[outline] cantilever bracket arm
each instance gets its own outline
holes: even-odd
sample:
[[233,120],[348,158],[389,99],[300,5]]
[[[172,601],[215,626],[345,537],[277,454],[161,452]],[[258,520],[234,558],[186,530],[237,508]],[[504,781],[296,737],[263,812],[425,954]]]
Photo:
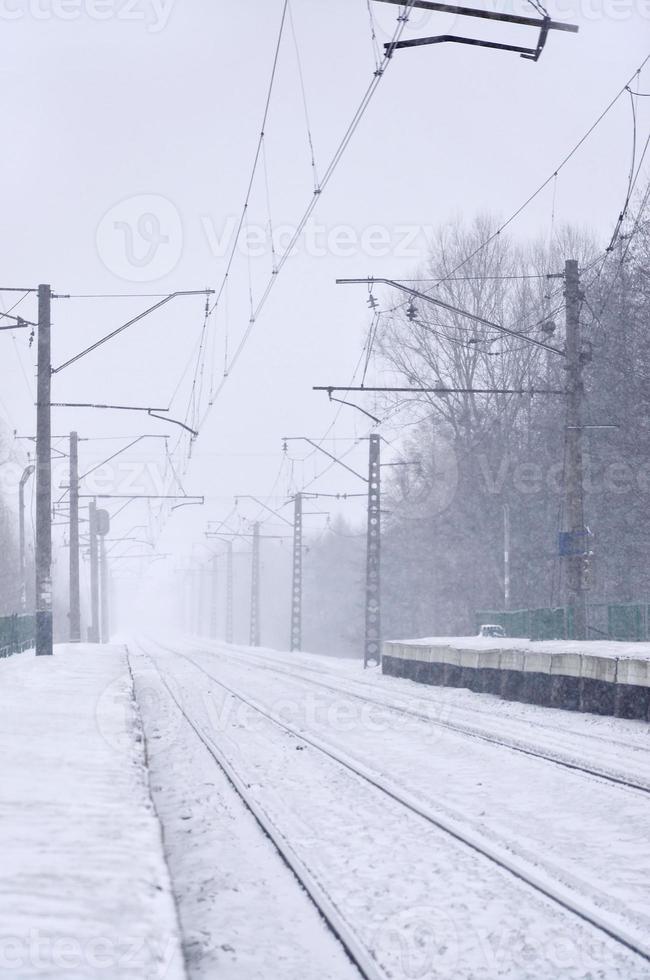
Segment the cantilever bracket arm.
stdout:
[[35,328],[38,325],[21,317],[13,316],[8,313],[0,313],[0,318],[5,318],[13,321],[11,325],[0,325],[0,330],[6,330],[23,329],[29,327]]
[[521,57],[534,61],[538,60],[545,46],[548,29],[543,27],[537,47],[533,48],[497,42],[446,34],[433,37],[409,39],[386,45],[391,51],[401,48],[406,48],[443,43],[455,43],[509,52],[519,53]]
[[102,345],[120,334],[131,326],[176,298],[181,296],[210,295],[214,293],[214,289],[205,289],[201,290],[194,290],[176,291],[166,296],[158,302],[148,308],[83,350],[55,368],[50,369],[52,374],[56,374],[76,362]]
[[372,287],[376,283],[382,283],[403,292],[412,297],[429,303],[454,314],[458,314],[471,320],[510,336],[515,337],[537,347],[561,356],[566,357],[565,351],[480,316],[447,303],[431,295],[412,288],[399,281],[393,280],[383,277],[372,277],[359,279],[337,279],[335,284],[368,284]]
[[361,412],[366,416],[372,420],[375,424],[379,425],[381,424],[381,420],[365,409],[354,403],[333,396],[333,389],[328,389],[329,401],[338,403],[345,406],[346,405]]
[[[413,0],[412,7],[476,18],[491,20],[503,23],[539,28],[539,38],[535,48],[496,42],[486,41],[448,34],[431,37],[389,42],[384,45],[387,57],[391,57],[394,50],[425,45],[451,42],[517,53],[522,57],[536,62],[542,54],[551,30],[578,33],[579,29],[576,25],[553,21],[548,15],[541,18],[529,17],[443,3],[432,0]],[[380,0],[380,2],[399,4],[403,0]]]
[[167,421],[180,427],[189,432],[194,438],[198,438],[199,432],[193,429],[183,422],[169,417],[156,414],[156,410],[150,409],[146,412],[150,417],[162,420],[163,421]]
[[178,426],[191,433],[193,437],[198,437],[199,433],[181,421],[158,413],[165,413],[169,412],[169,408],[130,406],[108,404],[88,403],[51,403],[51,408],[74,408],[115,410],[139,412],[143,412],[152,418],[159,419]]

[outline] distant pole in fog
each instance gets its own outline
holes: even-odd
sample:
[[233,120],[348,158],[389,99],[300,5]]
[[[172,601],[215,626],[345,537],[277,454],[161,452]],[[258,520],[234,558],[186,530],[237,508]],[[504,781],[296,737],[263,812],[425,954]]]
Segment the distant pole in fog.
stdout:
[[295,495],[294,502],[293,545],[291,616],[290,651],[299,651],[302,646],[302,607],[303,585],[303,496],[300,492]]
[[91,500],[89,505],[90,577],[91,622],[88,632],[89,643],[99,643],[99,580],[98,557],[97,510],[96,501]]
[[194,574],[195,586],[195,607],[196,625],[195,632],[197,636],[203,636],[204,610],[204,570],[203,566],[198,566],[195,570]]
[[251,582],[251,601],[250,624],[250,646],[256,647],[260,647],[260,525],[257,521],[253,526],[253,540]]
[[99,539],[100,573],[101,617],[101,643],[106,645],[110,640],[109,601],[109,589],[108,566],[105,539],[105,535],[101,534]]
[[227,541],[226,561],[227,565],[226,574],[226,624],[225,637],[226,643],[233,644],[233,604],[234,584],[233,561],[233,546],[232,541]]
[[218,634],[218,585],[219,581],[218,570],[218,556],[214,555],[212,559],[211,578],[210,615],[210,638],[216,641]]
[[73,431],[70,435],[69,484],[70,504],[69,529],[69,632],[70,642],[80,642],[81,638],[80,587],[79,548],[79,478],[78,455],[78,433]]
[[504,522],[504,610],[509,612],[510,606],[510,511],[509,506],[506,502],[503,506]]
[[364,646],[364,667],[375,666],[381,664],[381,582],[380,578],[381,566],[381,438],[377,433],[369,436],[369,461],[367,523],[366,589],[365,641]]

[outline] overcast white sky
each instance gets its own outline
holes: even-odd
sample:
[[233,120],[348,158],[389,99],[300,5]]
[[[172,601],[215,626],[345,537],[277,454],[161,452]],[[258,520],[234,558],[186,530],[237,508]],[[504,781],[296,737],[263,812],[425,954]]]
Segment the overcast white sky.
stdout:
[[[3,194],[0,286],[29,286],[46,281],[59,293],[157,293],[219,285],[256,145],[283,0],[163,0],[0,0],[0,78],[4,132],[0,171]],[[185,479],[186,491],[208,496],[207,508],[176,511],[160,546],[200,537],[205,520],[225,517],[234,493],[270,494],[278,470],[282,435],[322,434],[335,415],[324,397],[311,392],[312,384],[346,383],[357,360],[368,323],[364,289],[335,286],[336,276],[408,276],[417,268],[429,225],[486,211],[507,217],[551,172],[650,50],[650,8],[647,3],[562,0],[549,8],[552,16],[580,24],[580,35],[552,34],[539,64],[512,55],[450,45],[397,52],[329,187],[319,199],[308,238],[285,267],[246,348],[204,425]],[[167,406],[201,332],[203,299],[181,299],[54,379],[53,399]],[[317,166],[322,173],[374,70],[366,0],[292,0],[293,21],[302,63]],[[605,245],[624,198],[631,143],[630,105],[624,99],[562,175],[557,183],[556,220],[588,225]],[[271,218],[276,228],[295,224],[314,190],[292,30],[288,24],[280,54],[277,84],[265,134]],[[54,359],[56,364],[154,301],[150,299],[61,299],[54,306]],[[33,359],[25,333],[2,334],[0,408],[12,430],[34,432]],[[54,433],[77,427],[82,435],[133,435],[176,430],[134,414],[55,410]],[[453,30],[532,43],[533,32],[456,22],[449,16],[416,14],[406,36]],[[248,323],[248,261],[238,253],[229,288],[228,342],[232,352]],[[511,232],[523,238],[548,231],[551,209],[550,190],[520,217]],[[269,222],[263,168],[252,197],[248,220],[253,231]],[[226,320],[224,303],[210,322],[217,382],[222,371]],[[398,8],[372,2],[380,43],[392,34]],[[363,418],[346,408],[333,431],[341,440],[365,431]],[[250,261],[255,300],[272,265],[269,248]],[[368,232],[378,225],[391,244],[383,257],[368,253]],[[352,477],[330,473],[319,484],[323,490],[357,490]],[[192,372],[182,382],[171,413],[184,416]],[[120,444],[102,443],[83,447],[88,463]],[[309,480],[322,466],[313,459],[295,470],[295,480]],[[404,226],[424,229],[412,242],[404,242]],[[348,457],[352,465],[363,466],[363,448]],[[139,458],[153,460],[158,447],[152,442]],[[19,308],[26,317],[36,313],[29,298]],[[140,519],[132,509],[123,529]],[[5,309],[18,298],[3,292]],[[650,92],[648,69],[639,86]],[[285,475],[274,493],[288,490]],[[647,136],[647,111],[639,132]],[[211,357],[204,384],[210,386]]]

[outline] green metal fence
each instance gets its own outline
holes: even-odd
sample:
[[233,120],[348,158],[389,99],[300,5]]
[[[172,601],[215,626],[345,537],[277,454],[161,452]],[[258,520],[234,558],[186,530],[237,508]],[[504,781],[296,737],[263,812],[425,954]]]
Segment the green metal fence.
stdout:
[[35,636],[35,617],[31,615],[21,615],[15,614],[7,617],[0,617],[0,658],[6,658],[34,646]]
[[[573,639],[573,609],[568,607],[508,611],[480,611],[476,613],[476,633],[483,624],[501,625],[507,637],[537,640]],[[629,603],[588,603],[587,608],[587,620],[588,638],[596,640],[613,640],[635,642],[648,641],[649,637],[650,605],[646,602]]]

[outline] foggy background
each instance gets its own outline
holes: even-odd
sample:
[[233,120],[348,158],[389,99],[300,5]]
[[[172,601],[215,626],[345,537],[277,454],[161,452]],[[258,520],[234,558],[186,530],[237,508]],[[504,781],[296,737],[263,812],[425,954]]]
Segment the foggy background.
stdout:
[[[146,440],[87,480],[83,493],[177,493],[205,495],[204,508],[132,503],[116,519],[109,538],[135,537],[147,543],[116,543],[111,568],[117,625],[180,625],[187,570],[205,564],[214,545],[203,537],[208,520],[249,534],[249,521],[267,514],[254,502],[232,498],[252,494],[274,509],[303,487],[335,493],[362,493],[364,485],[297,441],[283,449],[283,437],[307,435],[363,473],[370,420],[352,409],[333,406],[311,386],[350,383],[371,325],[365,286],[335,286],[336,277],[416,277],[428,274],[439,228],[489,214],[495,226],[519,207],[556,168],[640,64],[648,47],[648,8],[638,4],[563,3],[552,6],[551,16],[580,24],[579,35],[553,33],[537,65],[508,54],[449,45],[396,52],[364,117],[234,366],[232,360],[278,257],[270,246],[270,228],[286,240],[309,201],[376,68],[366,0],[294,1],[282,43],[264,143],[264,165],[257,172],[245,223],[250,249],[237,248],[225,291],[204,332],[204,297],[180,297],[53,379],[53,400],[168,407],[170,416],[201,427],[193,445],[179,427],[132,412],[53,409],[53,434],[80,433],[82,473],[141,434],[169,435],[167,456],[161,440]],[[221,287],[256,150],[282,3],[160,2],[6,0],[1,4],[3,145],[2,289],[48,282],[61,298],[53,302],[53,358],[56,366],[171,291]],[[514,247],[555,242],[568,225],[579,232],[587,262],[608,244],[627,189],[632,139],[630,100],[624,97],[560,174],[507,230]],[[362,608],[364,502],[316,501],[305,509],[331,513],[306,518],[310,546],[305,558],[305,647],[358,651]],[[2,467],[5,613],[16,609],[15,550],[17,483],[27,459],[35,424],[35,350],[26,331],[2,332]],[[290,540],[263,542],[262,643],[287,646],[289,627]],[[450,612],[456,590],[426,611],[434,576],[408,618],[389,613],[385,630],[470,629],[468,603]],[[454,24],[454,18],[414,12],[406,37],[463,28],[463,33],[534,43],[534,32],[494,25]],[[386,462],[409,459],[405,425],[421,416],[417,407],[394,413],[369,395],[357,402],[388,422],[381,428]],[[249,541],[236,544],[235,641],[248,640]],[[55,606],[58,637],[66,636],[67,576],[66,528],[55,528]],[[391,559],[389,535],[384,581],[392,608],[403,608],[414,581],[396,585],[404,554]],[[367,383],[384,384],[395,369],[378,344],[368,364]],[[398,9],[373,3],[377,44],[391,38]],[[436,548],[458,547],[453,533],[444,542],[432,531],[414,562],[435,561]],[[455,511],[457,488],[440,512],[472,542],[478,535]],[[493,533],[478,564],[499,560],[499,512],[490,517]],[[497,569],[476,601],[500,601]],[[53,480],[55,501],[68,481],[63,457]],[[645,139],[650,107],[639,99],[638,132]],[[262,534],[291,533],[281,520],[268,517]],[[14,312],[35,320],[35,300],[27,296]],[[520,602],[531,602],[540,582],[527,582],[520,589]],[[23,295],[1,291],[6,311]],[[385,308],[395,299],[379,287],[374,294]],[[123,556],[150,553],[168,556],[152,562]],[[558,499],[548,492],[543,503],[550,515]],[[648,71],[638,79],[639,91],[650,91]],[[610,595],[624,588],[607,580],[600,584]],[[551,544],[556,519],[546,514]],[[507,8],[531,14],[525,3]],[[317,587],[329,600],[313,601]],[[28,527],[33,502],[28,484]]]

